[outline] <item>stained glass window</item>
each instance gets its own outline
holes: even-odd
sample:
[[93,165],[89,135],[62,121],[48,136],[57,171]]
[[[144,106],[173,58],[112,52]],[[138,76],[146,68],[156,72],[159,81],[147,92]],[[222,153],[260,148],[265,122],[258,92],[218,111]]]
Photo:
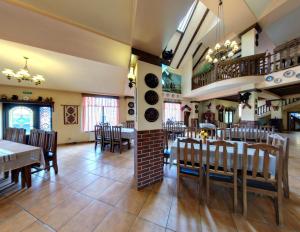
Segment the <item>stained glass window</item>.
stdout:
[[39,109],[40,119],[40,123],[39,128],[43,130],[50,131],[51,129],[51,108],[49,107],[40,107]]
[[180,103],[164,103],[164,118],[165,122],[170,121],[180,121],[181,119],[181,107]]
[[16,106],[9,110],[9,127],[19,128],[23,128],[26,129],[26,134],[29,134],[31,129],[33,128],[33,112],[30,108],[21,106]]

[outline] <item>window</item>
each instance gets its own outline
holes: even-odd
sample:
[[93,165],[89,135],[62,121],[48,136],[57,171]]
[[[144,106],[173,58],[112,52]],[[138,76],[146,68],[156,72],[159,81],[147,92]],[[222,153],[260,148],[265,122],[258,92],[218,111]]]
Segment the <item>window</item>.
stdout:
[[181,104],[179,103],[164,103],[164,120],[165,122],[170,121],[181,121]]
[[95,125],[102,122],[103,123],[108,123],[111,125],[117,125],[119,121],[119,101],[117,98],[109,97],[102,97],[98,96],[100,97],[83,97],[83,130],[86,131],[93,131]]
[[233,123],[233,118],[234,112],[232,111],[225,111],[225,123],[229,124]]
[[189,9],[187,13],[180,23],[177,29],[179,32],[184,33],[188,25],[189,21],[192,16],[194,10],[196,6],[196,2],[198,1],[195,0]]
[[16,106],[9,110],[9,127],[18,128],[22,128],[26,129],[26,134],[29,134],[31,129],[33,129],[34,120],[33,117],[33,112],[30,108],[22,106]]
[[39,110],[39,128],[46,131],[50,131],[51,129],[51,108],[49,107],[40,107]]

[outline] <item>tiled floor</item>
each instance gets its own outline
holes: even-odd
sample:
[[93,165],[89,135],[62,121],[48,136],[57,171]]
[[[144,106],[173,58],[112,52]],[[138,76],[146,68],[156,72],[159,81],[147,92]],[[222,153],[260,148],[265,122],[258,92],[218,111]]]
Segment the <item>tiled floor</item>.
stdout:
[[59,173],[56,177],[53,172],[47,173],[41,172],[33,176],[33,188],[26,190],[19,190],[17,186],[9,192],[7,196],[1,196],[0,205],[0,232],[35,231],[109,231],[116,232],[129,231],[146,232],[175,231],[189,232],[197,231],[300,231],[300,133],[291,136],[289,172],[290,176],[291,196],[289,200],[284,200],[284,226],[276,227],[273,205],[270,199],[261,196],[249,195],[248,212],[248,221],[241,216],[241,196],[239,192],[239,209],[237,215],[232,212],[232,194],[230,190],[217,187],[211,188],[211,200],[209,206],[202,202],[197,201],[194,183],[187,180],[183,184],[181,196],[177,199],[176,192],[176,168],[165,167],[165,177],[162,183],[158,183],[139,192],[134,188],[133,173],[134,162],[133,150],[128,151],[121,154],[108,152],[94,151],[93,144],[85,144],[59,147]]

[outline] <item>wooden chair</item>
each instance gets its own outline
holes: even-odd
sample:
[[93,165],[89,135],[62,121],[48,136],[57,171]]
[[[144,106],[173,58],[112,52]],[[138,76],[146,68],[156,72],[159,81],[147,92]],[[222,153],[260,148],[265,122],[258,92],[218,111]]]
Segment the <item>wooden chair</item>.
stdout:
[[[276,212],[276,220],[277,224],[282,224],[282,167],[283,151],[282,147],[278,147],[267,144],[258,143],[253,145],[244,144],[243,160],[243,173],[242,177],[243,187],[243,213],[246,218],[247,214],[247,192],[252,192],[269,196],[273,198]],[[269,169],[270,157],[272,157],[276,159],[275,173],[272,174]],[[259,160],[260,154],[263,155],[263,159],[260,159],[263,161],[262,170],[259,169]],[[251,156],[252,160],[252,170],[249,170],[248,164],[248,160]]]
[[[202,142],[201,140],[198,141],[194,139],[190,138],[186,138],[184,139],[178,139],[177,144],[177,193],[179,196],[180,188],[180,181],[182,177],[185,177],[193,179],[197,182],[198,193],[200,198],[202,182]],[[195,145],[200,147],[197,149],[195,149]],[[182,143],[183,145],[183,150],[181,147]],[[183,151],[183,155],[181,155],[181,151]]]
[[216,128],[215,131],[215,136],[216,140],[225,140],[227,139],[226,132],[227,134],[226,128]]
[[29,145],[43,148],[44,147],[45,139],[45,131],[37,129],[32,129],[30,132],[28,144]]
[[19,131],[18,128],[10,128],[12,129],[11,140],[9,141],[15,142],[19,141],[18,140]]
[[98,125],[95,125],[94,129],[95,137],[95,151],[96,149],[98,144],[100,144],[101,149],[102,147],[103,140],[102,131],[102,126]]
[[[50,169],[50,167],[53,167],[55,171],[55,175],[56,174],[58,173],[57,156],[57,132],[55,131],[48,131],[46,132],[45,133],[45,140],[43,152],[44,152],[45,164],[46,164],[45,168],[48,172]],[[52,162],[52,165],[50,165],[50,162]]]
[[259,141],[261,142],[265,142],[267,140],[267,136],[270,134],[273,134],[274,132],[274,127],[270,126],[262,126],[260,127],[259,136]]
[[185,127],[182,126],[184,125],[180,122],[176,122],[174,126],[173,135],[175,140],[177,137],[184,137],[185,131]]
[[103,138],[102,149],[103,151],[107,145],[110,145],[110,151],[112,151],[112,134],[111,127],[109,126],[102,126],[102,134]]
[[186,128],[185,129],[185,136],[189,138],[197,138],[197,134],[198,132],[197,128],[193,127],[188,127]]
[[13,128],[6,128],[4,132],[4,137],[3,137],[5,140],[12,141]]
[[230,127],[229,140],[242,141],[243,141],[245,137],[243,131],[242,127],[241,127],[237,124],[235,124]]
[[128,149],[130,148],[129,141],[128,139],[122,139],[121,131],[121,127],[119,126],[113,126],[112,129],[111,134],[112,132],[112,141],[111,139],[112,152],[114,152],[114,149],[116,145],[119,146],[119,151],[121,155],[123,145],[126,144],[127,144]]
[[247,142],[258,142],[259,140],[259,129],[256,125],[255,127],[250,127],[244,128],[244,141]]
[[267,144],[275,146],[282,146],[283,152],[283,169],[282,173],[283,179],[283,188],[284,196],[287,198],[289,198],[289,189],[288,170],[289,151],[289,138],[280,136],[279,134],[269,134],[267,137]]
[[165,129],[163,130],[164,136],[164,148],[163,152],[164,158],[164,164],[168,164],[169,163],[168,161],[171,155],[171,150],[169,148],[168,142],[169,134],[167,130]]
[[[205,170],[206,180],[206,201],[209,202],[210,188],[210,182],[226,187],[233,188],[233,200],[234,212],[237,208],[237,149],[237,144],[219,140],[219,141],[207,141],[207,150]],[[222,156],[220,156],[220,147],[222,151]],[[232,155],[228,156],[229,150]],[[216,149],[211,149],[213,145]],[[222,163],[219,161],[222,160]],[[232,163],[232,166],[229,164]]]
[[127,121],[126,122],[126,128],[134,128],[135,127],[134,122],[133,120],[129,120]]
[[18,135],[17,140],[16,142],[24,144],[26,143],[26,130],[21,128],[19,128],[18,131]]

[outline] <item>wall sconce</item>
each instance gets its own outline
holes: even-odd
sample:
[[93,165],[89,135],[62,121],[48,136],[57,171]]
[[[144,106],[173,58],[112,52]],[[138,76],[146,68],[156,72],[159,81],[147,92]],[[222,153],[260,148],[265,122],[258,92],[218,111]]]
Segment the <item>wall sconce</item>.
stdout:
[[128,74],[129,83],[128,84],[129,88],[130,88],[134,87],[132,86],[136,84],[135,79],[136,78],[134,72],[134,67],[131,66]]

